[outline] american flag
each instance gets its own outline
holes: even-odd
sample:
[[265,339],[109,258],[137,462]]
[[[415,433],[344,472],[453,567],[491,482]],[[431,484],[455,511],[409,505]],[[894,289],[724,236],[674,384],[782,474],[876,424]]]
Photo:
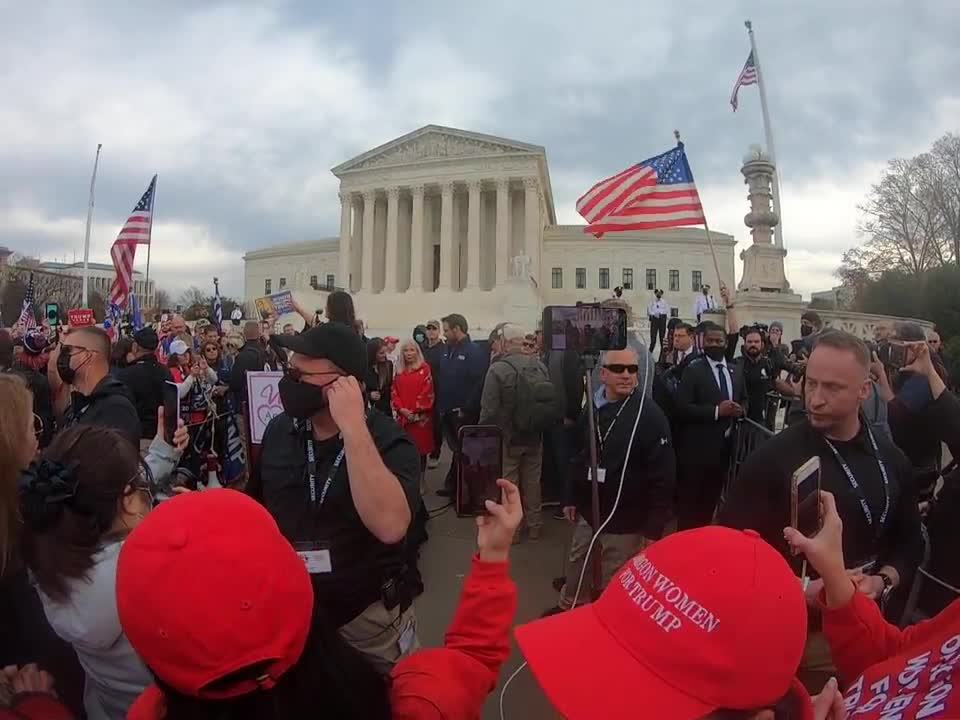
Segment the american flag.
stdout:
[[213,312],[217,328],[218,334],[222,334],[223,320],[222,302],[219,291],[218,279],[214,277],[215,293],[213,307]]
[[116,272],[116,278],[111,288],[109,303],[121,309],[126,309],[132,281],[133,268],[137,244],[150,244],[152,227],[154,197],[157,179],[156,174],[121,230],[111,249],[111,256]]
[[706,223],[700,200],[682,142],[678,142],[676,147],[660,155],[648,159],[596,184],[577,201],[576,209],[589,222],[584,231],[600,237],[606,232],[656,229]]
[[36,318],[32,307],[35,297],[34,275],[31,272],[29,279],[20,315],[17,323],[25,330],[36,327]]
[[758,84],[758,76],[755,64],[753,51],[751,51],[737,80],[730,99],[730,103],[734,112],[738,109],[738,94],[739,90],[742,86]]

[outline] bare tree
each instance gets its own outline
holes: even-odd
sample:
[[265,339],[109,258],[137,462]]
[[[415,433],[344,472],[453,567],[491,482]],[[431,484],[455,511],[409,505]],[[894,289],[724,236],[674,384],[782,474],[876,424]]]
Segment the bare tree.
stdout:
[[192,286],[182,293],[179,299],[179,303],[184,309],[200,305],[206,305],[208,297],[203,290],[195,286]]
[[960,135],[948,133],[935,142],[928,156],[928,173],[932,203],[943,224],[944,239],[952,262],[960,266]]
[[169,292],[164,289],[156,288],[154,292],[154,304],[157,310],[167,309],[171,308],[172,298]]

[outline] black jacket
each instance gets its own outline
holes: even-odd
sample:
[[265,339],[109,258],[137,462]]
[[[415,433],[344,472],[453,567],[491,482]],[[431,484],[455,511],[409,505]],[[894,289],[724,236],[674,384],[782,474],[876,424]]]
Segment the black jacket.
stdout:
[[[677,445],[682,464],[700,467],[725,466],[729,456],[729,430],[731,426],[730,418],[717,417],[717,409],[720,403],[727,398],[723,397],[711,365],[706,357],[700,356],[691,362],[683,372],[676,398],[675,406],[677,426],[679,430]],[[742,381],[738,382],[733,364],[727,361],[728,368],[733,382],[733,400],[742,403],[744,389]]]
[[229,387],[237,401],[245,403],[248,401],[247,392],[247,381],[246,376],[248,371],[262,371],[270,362],[266,351],[258,340],[248,340],[236,356],[230,376]]
[[[610,533],[638,533],[650,539],[659,539],[671,518],[675,483],[675,458],[668,422],[662,411],[648,396],[643,402],[643,408],[632,446],[620,500],[615,513],[603,532]],[[600,464],[605,470],[605,482],[599,486],[601,524],[613,509],[642,393],[636,392],[625,401],[605,405],[597,411],[598,455]],[[568,475],[564,505],[574,505],[588,523],[592,523],[592,494],[589,457],[588,405],[580,416],[577,436],[579,443],[572,470]],[[600,440],[609,430],[609,434],[601,447]],[[617,412],[626,404],[616,421]]]
[[172,382],[172,376],[168,368],[160,364],[155,355],[151,354],[139,359],[132,364],[118,371],[117,376],[128,388],[141,423],[143,438],[153,438],[157,431],[157,410],[163,403],[165,382]]
[[76,392],[72,392],[71,403],[64,416],[64,428],[74,425],[90,425],[110,428],[116,430],[138,448],[142,436],[140,420],[124,384],[110,375],[100,381],[88,397]]
[[[811,457],[817,454],[821,462],[821,489],[833,493],[844,525],[843,538],[844,557],[848,567],[856,567],[876,557],[879,566],[890,564],[896,568],[906,584],[919,563],[922,550],[921,532],[916,490],[909,462],[902,451],[885,438],[873,433],[889,478],[890,506],[888,516],[879,536],[867,521],[857,494],[821,435],[804,419],[761,444],[750,454],[728,490],[726,500],[718,515],[719,524],[742,529],[752,528],[793,563],[796,559],[788,552],[782,529],[790,524],[790,480],[792,473]],[[875,455],[862,420],[861,430],[854,439],[846,443],[834,442],[835,447],[848,464],[864,494],[874,520],[877,525],[885,505],[884,486]]]
[[33,397],[33,411],[41,420],[43,427],[43,431],[38,437],[39,447],[44,448],[51,442],[55,429],[55,420],[53,408],[52,394],[49,381],[45,375],[27,367],[20,366],[6,372],[13,372],[23,377],[32,393]]

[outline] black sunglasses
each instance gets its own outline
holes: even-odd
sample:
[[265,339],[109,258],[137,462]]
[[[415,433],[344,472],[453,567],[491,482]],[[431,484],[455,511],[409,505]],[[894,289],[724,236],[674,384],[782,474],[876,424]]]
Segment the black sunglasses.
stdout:
[[610,364],[605,364],[604,367],[605,368],[612,373],[617,374],[621,374],[625,371],[632,375],[637,374],[639,369],[639,364],[630,364],[612,363]]

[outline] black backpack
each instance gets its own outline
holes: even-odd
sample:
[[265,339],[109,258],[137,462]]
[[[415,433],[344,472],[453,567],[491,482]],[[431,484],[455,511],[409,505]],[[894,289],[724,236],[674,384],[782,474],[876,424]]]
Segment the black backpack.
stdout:
[[554,384],[550,380],[547,369],[541,362],[517,364],[511,361],[513,356],[507,356],[501,359],[517,372],[516,398],[512,418],[513,431],[519,435],[532,435],[542,433],[560,421],[563,414]]

